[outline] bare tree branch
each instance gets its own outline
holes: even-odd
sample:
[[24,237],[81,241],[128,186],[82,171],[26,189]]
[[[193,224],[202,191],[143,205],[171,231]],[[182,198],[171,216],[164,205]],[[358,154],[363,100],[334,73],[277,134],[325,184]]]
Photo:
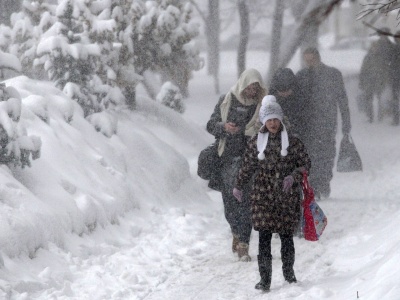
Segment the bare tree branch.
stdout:
[[207,22],[207,18],[205,14],[200,8],[197,3],[193,0],[190,0],[190,2],[195,8],[198,12],[201,17],[205,23]]
[[305,14],[299,21],[296,29],[292,31],[291,37],[287,41],[289,42],[281,47],[282,51],[279,60],[279,67],[283,67],[287,65],[290,60],[293,56],[305,36],[306,30],[312,23],[319,24],[326,19],[328,15],[332,12],[335,7],[340,4],[342,0],[328,0],[326,1],[315,2],[310,8],[306,10]]
[[[386,3],[382,3],[378,2],[379,3],[365,4],[362,6],[367,7],[361,11],[357,14],[357,20],[364,18],[372,13],[376,12],[382,14],[388,14],[388,13],[397,9],[400,9],[400,5],[399,0],[392,0]],[[399,13],[398,11],[397,18],[398,19],[399,17]]]
[[381,35],[390,36],[396,38],[400,38],[400,34],[394,34],[390,32],[384,31],[375,27],[372,25],[366,22],[362,22],[364,25],[372,29],[376,32]]

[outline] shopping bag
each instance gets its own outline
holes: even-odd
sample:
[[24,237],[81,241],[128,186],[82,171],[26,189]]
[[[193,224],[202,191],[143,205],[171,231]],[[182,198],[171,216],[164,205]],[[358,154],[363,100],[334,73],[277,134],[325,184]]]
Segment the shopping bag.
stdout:
[[360,156],[350,135],[351,134],[345,134],[341,141],[338,158],[337,163],[337,172],[349,172],[362,171],[362,162]]
[[303,176],[302,186],[304,199],[303,200],[303,205],[302,228],[303,234],[305,239],[309,241],[317,241],[322,234],[327,224],[327,218],[323,211],[320,207],[315,201],[313,188],[309,184],[307,175],[304,171]]

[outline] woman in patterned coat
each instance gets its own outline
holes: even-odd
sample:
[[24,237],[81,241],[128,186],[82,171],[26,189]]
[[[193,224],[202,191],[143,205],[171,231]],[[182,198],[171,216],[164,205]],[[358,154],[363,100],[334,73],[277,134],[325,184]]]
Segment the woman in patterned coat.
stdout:
[[310,169],[311,163],[303,143],[297,138],[288,134],[282,121],[283,112],[275,97],[270,95],[264,97],[259,114],[259,118],[263,126],[256,137],[251,139],[245,152],[241,168],[238,175],[233,193],[236,198],[241,201],[243,187],[249,182],[253,175],[256,174],[250,198],[252,214],[252,221],[254,229],[259,231],[259,249],[258,262],[261,280],[254,288],[269,291],[271,282],[272,268],[271,241],[272,233],[279,233],[281,241],[281,255],[283,264],[282,268],[285,280],[290,283],[297,282],[293,269],[295,254],[293,235],[299,223],[301,208],[301,190],[302,172]]

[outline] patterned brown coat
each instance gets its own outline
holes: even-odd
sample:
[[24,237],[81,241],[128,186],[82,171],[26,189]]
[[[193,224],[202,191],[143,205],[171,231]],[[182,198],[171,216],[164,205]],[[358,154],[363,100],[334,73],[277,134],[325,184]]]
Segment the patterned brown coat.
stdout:
[[[258,231],[263,230],[269,231],[275,233],[290,234],[294,232],[299,224],[300,217],[301,197],[301,189],[302,171],[311,169],[311,162],[303,143],[296,137],[289,135],[288,156],[281,156],[281,136],[280,131],[276,134],[269,134],[269,138],[267,146],[264,152],[266,157],[265,160],[260,161],[257,156],[257,135],[250,140],[243,158],[242,165],[237,178],[236,187],[241,190],[250,180],[256,172],[251,194],[252,220],[254,229]],[[294,179],[294,185],[289,193],[283,193],[283,179],[289,175],[293,175]],[[266,130],[264,126],[261,130]]]

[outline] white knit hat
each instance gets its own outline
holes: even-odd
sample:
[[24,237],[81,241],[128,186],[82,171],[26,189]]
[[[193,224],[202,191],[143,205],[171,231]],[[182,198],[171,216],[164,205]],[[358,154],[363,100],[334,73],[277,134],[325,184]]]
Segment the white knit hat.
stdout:
[[[281,131],[281,142],[282,146],[281,153],[282,156],[286,156],[288,154],[287,149],[289,145],[289,141],[287,131],[285,126],[283,122],[282,123],[283,117],[283,112],[281,106],[276,102],[276,98],[272,95],[268,95],[263,98],[262,103],[259,114],[259,119],[264,127],[267,120],[273,119],[275,118],[280,120],[284,130]],[[259,132],[257,139],[257,150],[259,151],[258,158],[260,160],[264,160],[265,156],[264,152],[268,143],[269,132],[268,131],[264,133]]]
[[262,100],[262,104],[259,113],[259,118],[260,122],[264,125],[267,120],[274,119],[274,118],[279,119],[282,123],[283,116],[283,112],[281,107],[277,102],[275,96],[271,95],[266,95]]

